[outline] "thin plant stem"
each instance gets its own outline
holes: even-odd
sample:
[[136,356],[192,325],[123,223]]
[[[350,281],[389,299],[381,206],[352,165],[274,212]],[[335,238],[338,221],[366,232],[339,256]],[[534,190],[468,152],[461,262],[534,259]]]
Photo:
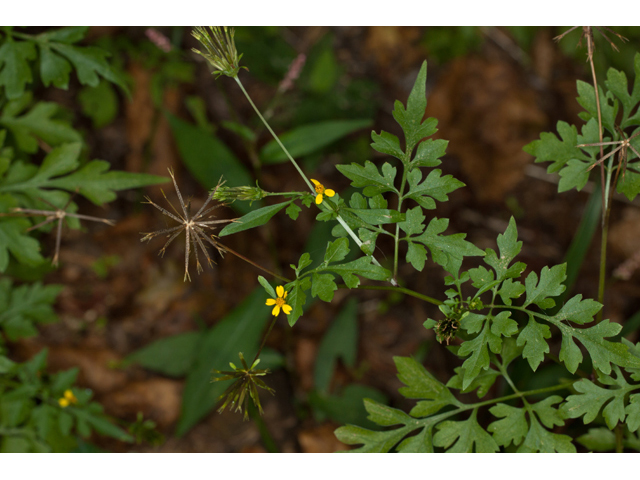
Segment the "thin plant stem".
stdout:
[[[315,188],[299,166],[282,143],[279,138],[262,115],[245,89],[238,76],[235,74],[234,79],[258,116],[296,169],[308,186],[311,192],[315,193]],[[339,214],[337,220],[349,234],[358,246],[361,247],[362,243],[358,237],[342,218]],[[377,266],[381,266],[377,259],[371,255],[372,262]],[[397,286],[397,283],[393,277],[389,281],[393,286]]]
[[[601,225],[602,232],[601,237],[600,262],[598,292],[598,302],[603,304],[604,302],[606,267],[606,255],[608,232],[608,225],[610,209],[610,205],[608,193],[610,186],[610,173],[605,174],[605,167],[603,161],[600,166],[602,193],[602,201],[603,207]],[[588,59],[590,64],[593,81],[596,103],[598,119],[599,141],[602,145],[603,139],[603,132],[599,91],[593,58],[593,38],[591,28],[586,35],[587,39]],[[597,314],[596,320],[599,322],[603,319],[603,308]],[[600,144],[600,159],[604,156],[603,146]]]
[[259,349],[256,354],[252,363],[252,366],[258,358],[266,342],[266,340],[271,332],[276,322],[278,316],[274,316],[266,333],[263,337],[263,339]]

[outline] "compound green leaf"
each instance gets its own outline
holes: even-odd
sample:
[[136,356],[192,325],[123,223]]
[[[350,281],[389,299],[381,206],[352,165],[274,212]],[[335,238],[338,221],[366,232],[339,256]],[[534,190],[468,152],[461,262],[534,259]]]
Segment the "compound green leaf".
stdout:
[[355,453],[388,453],[407,433],[407,429],[399,429],[381,432],[370,430],[352,425],[349,425],[338,428],[334,433],[337,439],[348,445],[356,445],[361,444],[364,446],[349,451]]
[[349,209],[349,212],[354,214],[369,225],[378,225],[401,222],[405,220],[405,214],[395,210],[385,209]]
[[576,453],[575,447],[571,442],[571,437],[565,435],[553,433],[543,428],[534,416],[530,416],[530,427],[524,441],[518,450],[518,453],[533,453],[537,452],[546,453]]
[[570,159],[577,159],[589,162],[589,158],[579,149],[575,146],[579,144],[577,127],[560,120],[557,124],[557,130],[560,136],[560,140],[555,134],[548,132],[542,132],[540,135],[540,140],[536,140],[530,143],[523,148],[524,151],[536,157],[535,163],[548,162],[552,162],[547,169],[548,173],[558,172]]
[[479,399],[485,396],[500,374],[498,371],[491,369],[481,371],[467,387],[463,389],[464,368],[456,367],[455,370],[456,374],[447,383],[447,387],[458,389],[463,393],[470,393],[477,389],[476,393]]
[[349,240],[346,238],[342,238],[328,243],[325,253],[324,257],[324,261],[326,264],[338,262],[344,260],[350,251],[349,246]]
[[582,300],[582,295],[578,294],[566,302],[558,313],[553,317],[559,321],[566,320],[579,324],[584,324],[592,322],[594,320],[594,316],[601,310],[603,304],[591,299]]
[[411,167],[436,167],[442,163],[440,159],[445,154],[449,141],[440,139],[435,140],[431,139],[427,139],[419,144],[415,155],[411,163]]
[[606,428],[602,427],[600,428],[592,428],[588,430],[588,433],[582,435],[575,440],[586,448],[591,451],[601,452],[614,451],[616,444],[614,432]]
[[[577,80],[578,103],[589,113],[592,118],[598,118],[598,114],[596,102],[595,90],[593,86],[583,81]],[[601,116],[603,125],[609,132],[615,132],[615,119],[618,109],[618,103],[615,99],[612,106],[607,100],[610,95],[606,95],[601,86],[598,86]]]
[[378,170],[377,166],[370,161],[366,161],[364,167],[356,163],[349,165],[336,165],[336,168],[346,177],[352,180],[351,185],[359,188],[365,186],[364,195],[371,197],[387,191],[397,192],[393,182],[397,173],[397,169],[386,162],[382,165],[382,175]]
[[409,198],[414,200],[425,209],[434,209],[436,206],[435,200],[442,202],[448,201],[448,194],[466,185],[451,175],[441,176],[441,170],[437,169],[432,170],[421,184],[422,172],[418,169],[413,169],[407,176],[409,187],[408,193],[403,196],[403,200]]
[[113,71],[106,59],[109,53],[97,47],[79,47],[68,44],[55,42],[51,42],[50,47],[68,59],[75,67],[78,78],[81,84],[96,87],[100,81],[99,75],[113,83],[117,84],[125,91],[127,91],[126,83]]
[[486,322],[484,327],[479,335],[473,339],[463,343],[458,351],[458,355],[462,357],[470,355],[465,361],[462,366],[464,373],[462,388],[467,389],[475,378],[480,374],[482,370],[488,370],[490,362],[489,350],[494,353],[499,353],[502,345],[501,338],[491,331],[490,323]]
[[640,428],[640,394],[633,394],[629,396],[629,404],[625,407],[626,419],[626,425],[630,432],[634,432]]
[[526,436],[529,430],[529,426],[525,416],[525,412],[524,408],[519,408],[499,403],[489,409],[492,415],[500,419],[493,422],[487,427],[487,431],[492,433],[494,439],[498,445],[505,447],[512,443],[514,446],[518,446]]
[[436,426],[438,431],[433,438],[433,445],[445,448],[447,452],[454,453],[470,453],[474,452],[481,453],[493,453],[499,451],[498,443],[478,424],[476,417],[477,412],[475,409],[470,418],[464,421],[445,421]]
[[30,266],[35,266],[42,263],[44,260],[40,253],[40,246],[37,240],[29,236],[24,234],[25,230],[31,226],[28,220],[20,218],[12,218],[0,220],[0,271],[5,272],[9,263],[9,252],[21,263]]
[[0,48],[0,86],[4,86],[6,96],[10,101],[19,97],[24,93],[26,84],[32,82],[32,78],[31,69],[29,65],[29,60],[33,60],[36,56],[36,51],[33,43],[29,42],[15,42],[9,37]]
[[334,276],[331,274],[323,274],[313,273],[312,278],[312,284],[311,293],[312,297],[317,297],[326,302],[330,302],[333,299],[334,293],[338,288],[334,280]]
[[551,297],[559,295],[566,289],[562,282],[566,279],[566,264],[553,266],[550,270],[547,266],[543,267],[540,273],[540,280],[535,272],[531,272],[525,280],[526,294],[526,300],[523,305],[525,307],[533,303],[543,309],[547,309],[555,306],[555,302]]
[[517,341],[517,346],[524,346],[522,356],[526,359],[534,372],[544,359],[544,354],[549,352],[549,347],[546,340],[551,337],[550,329],[547,325],[536,322],[531,315],[528,324],[519,334]]
[[289,291],[287,300],[287,304],[292,307],[292,312],[286,317],[290,326],[293,326],[302,315],[304,311],[304,306],[306,303],[306,296],[305,291],[311,289],[311,279],[307,276],[290,283],[284,289]]
[[498,292],[503,302],[507,305],[512,305],[512,299],[519,298],[525,291],[525,286],[521,282],[515,281],[511,278],[507,278],[507,279],[503,281]]
[[561,193],[576,188],[576,190],[581,191],[588,181],[590,173],[589,166],[590,168],[590,163],[574,158],[569,160],[563,168],[559,172],[560,180],[558,186],[558,192]]
[[415,420],[404,412],[404,411],[381,404],[370,399],[364,399],[364,404],[365,408],[369,414],[369,419],[379,425],[383,426],[404,425],[413,423]]
[[421,243],[428,247],[435,262],[443,266],[448,264],[450,257],[461,259],[465,256],[483,256],[484,252],[471,243],[465,240],[466,234],[441,235],[447,228],[449,221],[448,219],[439,219],[435,216],[430,222],[426,229],[421,235],[411,238],[412,241]]
[[404,231],[408,235],[419,235],[424,231],[425,227],[423,223],[426,217],[422,212],[422,208],[418,207],[406,210],[406,219],[398,224],[399,228]]
[[408,247],[406,257],[406,261],[412,265],[417,271],[422,271],[425,265],[427,257],[427,253],[425,247],[419,244],[408,241]]
[[373,141],[370,146],[378,152],[392,156],[400,160],[404,158],[404,153],[400,146],[399,139],[394,135],[385,131],[381,131],[379,135],[372,131],[371,137]]

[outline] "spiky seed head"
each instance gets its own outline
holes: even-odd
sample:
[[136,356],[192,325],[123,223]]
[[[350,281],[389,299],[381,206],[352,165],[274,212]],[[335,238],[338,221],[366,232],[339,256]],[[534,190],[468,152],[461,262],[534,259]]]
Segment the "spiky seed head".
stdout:
[[204,52],[194,48],[192,50],[205,58],[213,68],[213,75],[217,77],[224,75],[231,77],[236,77],[240,68],[239,62],[243,55],[238,55],[235,44],[234,37],[235,32],[233,28],[223,27],[208,27],[209,31],[204,27],[198,26],[193,29],[192,34],[204,47]]

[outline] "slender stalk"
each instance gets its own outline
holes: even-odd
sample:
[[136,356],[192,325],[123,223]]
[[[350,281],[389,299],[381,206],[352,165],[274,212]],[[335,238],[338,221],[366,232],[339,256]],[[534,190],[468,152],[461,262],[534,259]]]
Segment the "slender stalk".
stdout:
[[262,342],[259,349],[256,354],[252,363],[252,366],[258,358],[266,342],[266,340],[271,332],[276,322],[278,316],[274,316],[266,333],[263,338]]
[[616,453],[623,453],[624,449],[624,431],[623,429],[624,427],[622,423],[618,423],[614,429],[615,434],[616,446]]
[[[254,110],[265,126],[281,148],[287,157],[292,163],[308,186],[311,192],[315,193],[315,188],[285,147],[257,108],[242,84],[238,76],[237,75],[233,77],[236,82]],[[339,214],[336,219],[345,229],[358,246],[361,247],[362,243],[358,237],[342,218]],[[377,266],[381,266],[377,259],[371,255],[372,262]],[[393,277],[389,281],[393,286],[397,286],[397,283]]]
[[[605,281],[606,271],[606,255],[608,232],[608,225],[610,209],[610,205],[608,193],[610,186],[610,170],[605,176],[605,169],[604,162],[601,162],[600,166],[602,193],[602,203],[603,207],[601,224],[602,232],[601,239],[600,262],[599,278],[598,297],[598,302],[604,304]],[[593,58],[594,45],[593,44],[593,35],[590,26],[586,33],[588,53],[588,59],[590,64],[593,81],[596,103],[598,119],[599,139],[599,143],[603,143],[603,134],[601,110],[599,91]],[[603,319],[603,308],[597,314],[596,321],[599,322]],[[603,146],[600,144],[600,159],[604,156]]]

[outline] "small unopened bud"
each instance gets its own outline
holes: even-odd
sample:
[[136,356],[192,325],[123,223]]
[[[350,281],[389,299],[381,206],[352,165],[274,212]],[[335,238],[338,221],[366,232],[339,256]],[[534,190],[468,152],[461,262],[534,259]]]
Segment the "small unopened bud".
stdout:
[[221,202],[229,203],[237,200],[254,202],[255,201],[260,200],[266,196],[266,192],[259,187],[242,186],[238,187],[230,187],[220,186],[214,194],[213,198]]

